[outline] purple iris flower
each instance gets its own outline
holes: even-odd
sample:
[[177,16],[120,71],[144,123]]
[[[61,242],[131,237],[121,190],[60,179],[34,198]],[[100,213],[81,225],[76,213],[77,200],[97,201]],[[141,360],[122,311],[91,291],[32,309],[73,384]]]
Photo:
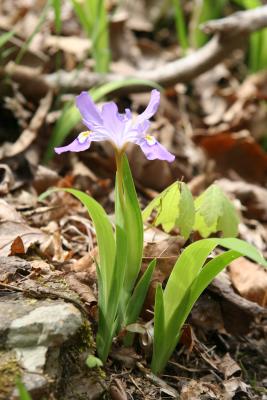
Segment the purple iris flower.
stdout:
[[174,161],[175,157],[169,152],[152,136],[146,133],[150,125],[149,119],[157,112],[160,100],[160,92],[154,89],[151,93],[151,97],[147,107],[137,118],[133,118],[130,110],[126,109],[124,114],[119,114],[116,103],[112,102],[104,104],[101,110],[99,110],[87,92],[82,92],[76,99],[76,104],[82,116],[84,124],[89,130],[79,134],[77,138],[67,146],[59,147],[55,148],[55,152],[59,154],[69,151],[76,152],[87,150],[90,146],[91,142],[96,141],[109,141],[118,151],[123,151],[129,142],[139,145],[148,160],[152,160],[156,159],[163,160],[170,162]]

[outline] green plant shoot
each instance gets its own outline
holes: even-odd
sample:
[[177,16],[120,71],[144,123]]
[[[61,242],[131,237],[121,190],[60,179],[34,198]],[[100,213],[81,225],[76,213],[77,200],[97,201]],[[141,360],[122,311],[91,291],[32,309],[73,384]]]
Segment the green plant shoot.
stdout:
[[[151,262],[143,275],[139,277],[143,253],[143,220],[129,165],[125,153],[125,149],[130,141],[139,146],[148,160],[159,160],[173,162],[175,157],[147,132],[149,125],[149,119],[156,113],[160,99],[160,92],[154,88],[147,108],[134,119],[129,108],[121,115],[115,103],[106,103],[100,111],[86,91],[81,93],[76,100],[76,104],[88,130],[80,133],[69,145],[55,148],[56,153],[86,151],[92,142],[106,140],[110,142],[114,149],[116,164],[115,201],[115,226],[113,227],[103,207],[88,195],[75,189],[61,189],[73,195],[83,203],[94,223],[98,247],[98,257],[96,261],[98,280],[98,329],[96,341],[98,357],[104,363],[108,356],[114,338],[120,333],[125,332],[126,327],[136,322],[140,313],[157,260]],[[266,261],[254,247],[241,240],[233,238],[215,238],[199,240],[186,248],[175,264],[164,291],[158,286],[155,303],[153,356],[151,366],[153,372],[157,374],[161,373],[179,341],[182,327],[196,300],[211,281],[230,261],[242,255],[266,266]],[[234,210],[229,206],[228,201],[216,186],[212,186],[194,202],[191,193],[184,183],[175,183],[167,189],[147,207],[143,214],[144,220],[150,215],[153,209],[157,209],[156,223],[161,225],[169,232],[176,224],[184,236],[188,237],[196,223],[199,230],[204,229],[206,236],[215,229],[221,229],[225,235],[234,231],[224,227],[230,222],[220,220],[234,214]],[[229,250],[205,264],[207,258],[217,245]],[[125,336],[124,344],[129,345],[133,341],[130,333]],[[211,213],[207,213],[209,197]],[[198,223],[197,215],[203,219]]]

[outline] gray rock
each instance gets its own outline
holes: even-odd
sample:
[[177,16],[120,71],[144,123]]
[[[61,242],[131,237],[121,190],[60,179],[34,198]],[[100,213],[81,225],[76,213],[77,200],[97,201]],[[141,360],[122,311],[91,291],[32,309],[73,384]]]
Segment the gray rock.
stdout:
[[[25,386],[30,394],[32,399],[35,400],[44,400],[47,398],[46,394],[48,393],[49,387],[49,382],[47,378],[43,375],[34,373],[28,373],[28,372],[23,374],[23,376],[22,381]],[[10,398],[10,400],[16,400],[21,399],[18,392],[17,388],[15,388]]]
[[7,346],[11,348],[17,347],[15,348],[38,346],[42,345],[51,347],[59,346],[68,339],[75,334],[82,324],[82,317],[80,311],[71,304],[65,303],[52,303],[54,304],[37,307],[26,315],[23,316],[12,321],[10,325],[7,341]]
[[[103,387],[98,383],[94,383],[94,378],[89,379],[89,371],[84,362],[85,358],[81,354],[86,355],[91,342],[91,336],[90,325],[83,320],[81,312],[72,304],[61,300],[25,298],[22,294],[6,295],[0,299],[0,400],[18,400],[19,396],[15,382],[19,375],[33,400],[44,400],[50,398],[69,400],[76,400],[78,393],[91,400],[99,398],[103,391]],[[70,392],[70,397],[66,396]]]
[[32,373],[43,373],[46,362],[47,347],[41,346],[36,346],[38,347],[17,348],[15,349],[16,353],[16,357],[19,365],[25,370]]
[[20,295],[13,295],[8,297],[8,299],[4,297],[0,299],[0,348],[4,348],[6,343],[9,328],[12,322],[12,321],[25,315],[34,309],[34,304],[31,300],[25,299]]

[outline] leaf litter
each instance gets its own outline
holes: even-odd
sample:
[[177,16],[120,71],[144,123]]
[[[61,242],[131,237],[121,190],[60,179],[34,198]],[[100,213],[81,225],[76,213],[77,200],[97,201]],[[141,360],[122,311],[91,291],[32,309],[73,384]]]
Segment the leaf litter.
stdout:
[[[94,231],[85,211],[78,202],[66,195],[58,193],[43,202],[38,202],[38,195],[52,186],[65,187],[74,186],[86,191],[101,201],[104,207],[111,211],[113,207],[112,172],[113,161],[102,145],[92,145],[91,154],[66,157],[63,162],[51,162],[50,168],[41,166],[41,155],[52,129],[46,115],[53,109],[53,101],[58,100],[55,94],[33,84],[39,68],[55,73],[55,67],[48,52],[56,55],[58,48],[63,56],[62,66],[67,70],[77,67],[79,62],[83,61],[89,74],[92,64],[86,53],[92,44],[80,36],[80,26],[72,20],[69,8],[64,4],[62,36],[54,36],[50,14],[45,24],[25,53],[22,66],[27,66],[27,85],[9,87],[9,99],[5,102],[11,123],[19,119],[19,137],[1,146],[0,187],[0,250],[1,262],[0,279],[3,295],[19,288],[27,294],[49,296],[69,296],[87,312],[92,322],[96,321],[95,305],[97,296],[95,257],[97,253]],[[205,192],[208,186],[215,182],[226,196],[230,196],[240,213],[239,236],[253,243],[267,256],[266,216],[267,212],[266,176],[267,166],[267,155],[261,146],[266,132],[267,113],[261,102],[266,98],[267,74],[262,72],[243,79],[236,71],[243,59],[238,56],[220,65],[192,83],[191,87],[178,85],[166,91],[162,107],[151,128],[177,157],[173,166],[157,161],[150,164],[136,148],[130,148],[128,154],[139,190],[140,201],[145,206],[150,198],[176,180],[184,180],[198,197],[197,207],[207,224],[197,231],[204,236],[223,230],[225,207],[230,207],[217,196],[213,186]],[[228,271],[216,278],[197,303],[188,321],[190,325],[161,379],[152,376],[147,368],[146,359],[149,355],[149,346],[143,347],[145,338],[140,334],[133,348],[123,351],[118,341],[106,369],[107,390],[112,399],[136,399],[175,398],[179,395],[181,399],[264,399],[267,368],[264,353],[266,346],[266,272],[243,257],[230,264]],[[163,66],[168,57],[175,59],[177,50],[169,42],[167,48],[146,37],[152,30],[158,15],[137,0],[129,16],[116,23],[114,15],[111,25],[128,36],[130,46],[117,49],[117,60],[113,61],[113,70],[145,68],[152,69],[159,63]],[[189,243],[187,232],[179,232],[179,209],[169,200],[177,215],[175,225],[170,225],[167,216],[160,214],[158,205],[154,227],[149,223],[145,233],[145,252],[142,271],[153,257],[160,257],[143,312],[143,317],[151,319],[155,287],[158,282],[165,282],[178,255]],[[12,2],[4,1],[5,23],[8,29],[13,25],[22,38],[28,34],[21,29],[37,22],[36,11],[26,4],[20,5],[14,16]],[[146,102],[146,96],[128,93],[120,102],[129,101],[138,112]],[[24,42],[17,37],[9,40],[19,54]],[[148,335],[150,328],[142,320],[140,326],[132,328]],[[211,210],[205,205],[205,194],[214,199]],[[188,221],[188,227],[199,222]],[[58,282],[63,277],[66,285]],[[259,371],[255,371],[255,365],[259,365]]]

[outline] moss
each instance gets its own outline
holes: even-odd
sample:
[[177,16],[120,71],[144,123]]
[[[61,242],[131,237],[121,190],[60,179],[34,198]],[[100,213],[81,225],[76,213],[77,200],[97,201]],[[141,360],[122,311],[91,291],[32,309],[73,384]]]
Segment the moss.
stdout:
[[20,375],[20,370],[14,353],[10,352],[0,352],[0,400],[6,400],[14,388],[17,377]]
[[[90,323],[86,320],[84,320],[83,324],[75,336],[62,347],[60,352],[61,378],[56,393],[59,399],[68,399],[83,400],[89,398],[82,391],[86,391],[85,387],[88,383],[88,390],[90,390],[90,385],[99,384],[105,377],[104,371],[101,368],[89,369],[85,362],[88,354],[95,352],[95,342]],[[81,382],[88,382],[84,384]]]
[[95,341],[93,335],[93,334],[90,323],[86,320],[84,320],[82,327],[79,329],[78,334],[80,338],[80,347],[81,351],[88,350],[88,349],[95,350]]

